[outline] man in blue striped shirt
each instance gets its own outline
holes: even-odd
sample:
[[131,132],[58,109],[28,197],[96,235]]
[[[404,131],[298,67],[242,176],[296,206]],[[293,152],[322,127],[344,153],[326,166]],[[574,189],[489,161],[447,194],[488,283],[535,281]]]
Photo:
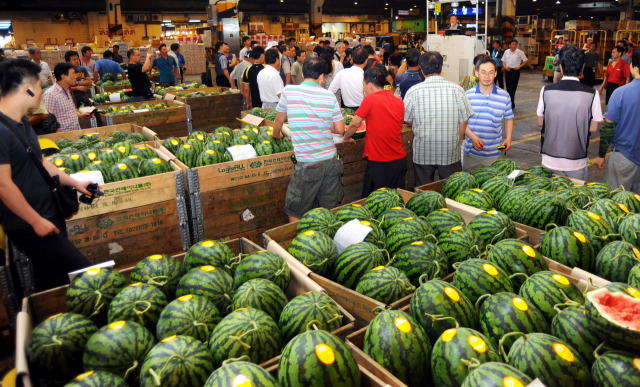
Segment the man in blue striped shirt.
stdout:
[[[488,54],[477,59],[475,66],[475,74],[479,81],[477,86],[467,91],[466,94],[475,113],[469,119],[467,128],[465,132],[466,137],[462,148],[463,154],[462,166],[464,172],[471,172],[482,167],[489,166],[501,156],[501,151],[497,147],[505,146],[504,152],[510,150],[513,131],[513,121],[514,115],[512,110],[511,99],[508,93],[494,84],[497,73],[496,62]],[[507,138],[503,140],[503,126]]]

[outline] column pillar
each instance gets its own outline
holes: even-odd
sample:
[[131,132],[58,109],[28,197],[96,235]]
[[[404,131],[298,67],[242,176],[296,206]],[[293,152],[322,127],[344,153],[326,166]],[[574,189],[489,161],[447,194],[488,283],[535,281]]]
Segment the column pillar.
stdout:
[[106,7],[108,24],[109,32],[109,36],[115,36],[121,34],[122,30],[123,20],[121,11],[120,0],[106,0]]
[[514,37],[515,31],[516,1],[503,0],[501,3],[500,24],[502,28],[502,32],[503,38],[507,45]]
[[322,7],[325,0],[310,0],[309,24],[310,36],[314,36],[318,37],[322,36]]

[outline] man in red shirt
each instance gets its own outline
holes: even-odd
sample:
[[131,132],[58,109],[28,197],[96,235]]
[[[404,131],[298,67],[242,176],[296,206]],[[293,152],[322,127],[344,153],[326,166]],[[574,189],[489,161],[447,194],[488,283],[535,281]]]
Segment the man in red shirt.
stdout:
[[366,120],[367,130],[363,158],[368,161],[366,170],[362,198],[366,197],[372,192],[380,188],[405,188],[405,176],[407,165],[401,134],[404,122],[404,104],[402,100],[394,96],[392,91],[383,89],[387,83],[384,73],[379,69],[375,67],[365,71],[363,81],[365,97],[350,125],[345,132],[344,141],[348,142],[359,127],[363,120]]
[[619,87],[624,85],[630,82],[630,67],[628,63],[620,58],[624,52],[623,48],[617,46],[612,49],[611,56],[612,60],[607,67],[603,82],[598,92],[602,95],[603,89],[606,89],[606,104],[608,105],[609,100],[614,91]]

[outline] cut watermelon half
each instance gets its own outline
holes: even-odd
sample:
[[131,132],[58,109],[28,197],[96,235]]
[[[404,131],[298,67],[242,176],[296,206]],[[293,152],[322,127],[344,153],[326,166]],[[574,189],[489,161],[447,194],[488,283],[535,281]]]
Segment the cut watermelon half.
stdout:
[[362,122],[356,131],[356,133],[351,137],[354,139],[360,139],[365,138],[366,132],[366,122],[363,120]]
[[611,293],[607,288],[601,288],[587,294],[585,301],[585,307],[589,322],[595,329],[598,336],[609,344],[622,349],[626,349],[637,353],[640,349],[640,299],[635,298],[623,293]]

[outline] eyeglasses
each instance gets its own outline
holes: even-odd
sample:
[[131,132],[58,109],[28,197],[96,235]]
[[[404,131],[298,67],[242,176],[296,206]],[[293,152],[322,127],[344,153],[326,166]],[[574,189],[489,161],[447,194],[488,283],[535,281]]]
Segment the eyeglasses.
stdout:
[[482,77],[493,76],[497,73],[495,71],[485,72],[486,71],[481,71],[480,74]]

